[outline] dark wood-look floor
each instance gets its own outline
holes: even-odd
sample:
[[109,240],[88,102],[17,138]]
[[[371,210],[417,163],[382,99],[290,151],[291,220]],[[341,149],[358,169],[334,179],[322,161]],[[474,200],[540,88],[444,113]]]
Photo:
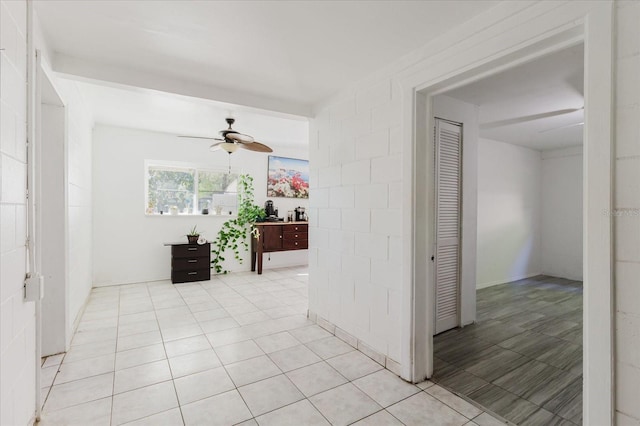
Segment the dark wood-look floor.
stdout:
[[582,282],[546,276],[539,276],[527,279],[477,290],[477,323],[460,329],[451,330],[434,337],[434,381],[458,394],[478,403],[513,423],[521,425],[578,425],[582,423],[582,313],[583,299]]

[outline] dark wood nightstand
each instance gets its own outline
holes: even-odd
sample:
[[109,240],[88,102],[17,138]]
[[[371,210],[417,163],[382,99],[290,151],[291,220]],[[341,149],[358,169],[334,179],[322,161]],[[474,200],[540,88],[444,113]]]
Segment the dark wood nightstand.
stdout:
[[211,272],[211,252],[210,243],[200,245],[196,244],[188,244],[175,243],[164,245],[171,246],[171,252],[172,256],[171,261],[171,277],[172,283],[180,283],[210,280]]

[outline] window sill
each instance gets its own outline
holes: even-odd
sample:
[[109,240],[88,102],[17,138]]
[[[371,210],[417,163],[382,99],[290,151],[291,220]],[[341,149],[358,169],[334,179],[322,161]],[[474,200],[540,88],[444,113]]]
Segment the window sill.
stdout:
[[169,214],[151,214],[145,213],[145,217],[175,217],[173,218],[180,217],[203,217],[226,218],[235,218],[238,216],[235,214],[219,214],[221,215],[212,214],[204,215],[199,213],[191,214],[185,214],[183,213],[175,215]]

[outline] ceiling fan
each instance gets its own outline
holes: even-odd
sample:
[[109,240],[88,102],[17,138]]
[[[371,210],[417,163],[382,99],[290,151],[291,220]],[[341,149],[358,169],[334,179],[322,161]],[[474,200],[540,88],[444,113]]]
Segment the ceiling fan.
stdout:
[[271,148],[266,145],[255,141],[253,137],[245,134],[240,133],[233,129],[232,126],[235,122],[235,118],[225,118],[229,128],[220,131],[221,138],[204,137],[196,136],[178,136],[185,138],[202,139],[220,141],[211,145],[210,150],[213,151],[223,150],[230,154],[234,152],[239,148],[257,152],[274,152]]

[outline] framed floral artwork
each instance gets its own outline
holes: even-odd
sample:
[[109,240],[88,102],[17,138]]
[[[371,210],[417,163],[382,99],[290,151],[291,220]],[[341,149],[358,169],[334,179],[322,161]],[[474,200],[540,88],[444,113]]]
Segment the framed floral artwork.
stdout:
[[267,197],[305,198],[309,198],[309,164],[308,160],[297,159],[277,156],[268,156],[268,169],[267,192]]

